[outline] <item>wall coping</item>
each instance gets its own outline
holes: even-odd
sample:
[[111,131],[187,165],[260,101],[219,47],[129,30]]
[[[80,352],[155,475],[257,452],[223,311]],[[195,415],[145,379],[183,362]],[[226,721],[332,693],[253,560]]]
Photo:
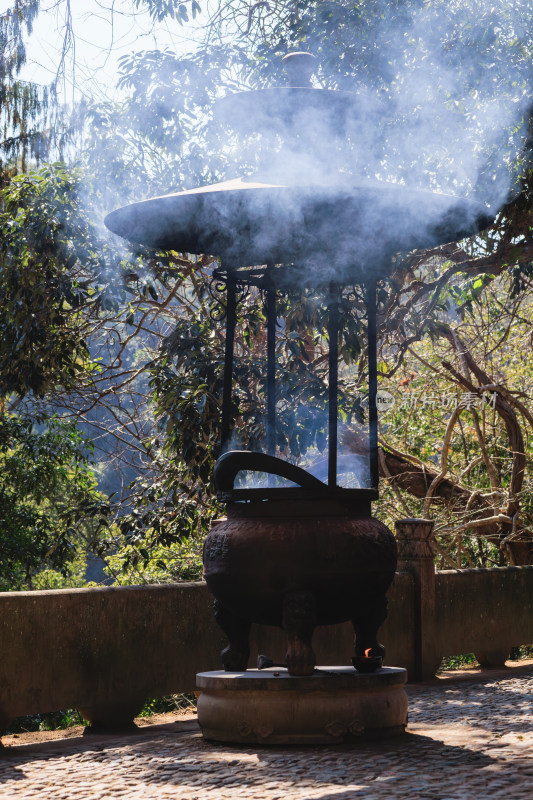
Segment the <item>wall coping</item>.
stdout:
[[0,600],[4,598],[20,598],[25,597],[32,598],[63,595],[75,593],[80,594],[99,593],[106,594],[115,593],[118,591],[160,591],[165,589],[169,590],[178,588],[199,587],[206,587],[205,581],[179,581],[181,582],[166,583],[117,585],[101,587],[97,586],[93,587],[76,587],[57,589],[17,591],[0,592]]

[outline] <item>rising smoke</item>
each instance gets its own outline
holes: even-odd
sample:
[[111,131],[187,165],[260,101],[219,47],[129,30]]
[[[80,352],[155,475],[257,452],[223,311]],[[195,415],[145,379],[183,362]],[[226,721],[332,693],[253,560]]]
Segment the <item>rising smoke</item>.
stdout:
[[[478,232],[513,192],[532,97],[530,3],[497,1],[488,8],[484,2],[433,2],[404,3],[404,14],[390,25],[391,11],[398,3],[376,3],[372,17],[382,19],[372,30],[372,60],[357,59],[357,69],[345,68],[343,44],[369,49],[365,31],[329,31],[329,36],[309,40],[318,60],[315,98],[310,92],[268,91],[231,98],[215,106],[215,118],[223,116],[219,145],[231,166],[222,178],[238,177],[237,182],[203,191],[182,192],[131,206],[107,218],[111,229],[131,239],[157,247],[222,256],[226,264],[241,266],[271,262],[303,264],[310,283],[360,281],[370,274],[385,275],[393,253],[438,244]],[[319,81],[346,94],[320,96]],[[306,49],[305,37],[296,49]],[[352,3],[337,3],[349,10]]]
[[[376,82],[371,64],[352,75],[343,74],[343,53],[337,52],[338,80],[345,94],[275,91],[235,95],[215,106],[215,118],[222,116],[226,124],[218,142],[232,164],[225,177],[244,176],[244,181],[213,191],[174,196],[131,208],[122,218],[108,219],[111,227],[129,238],[162,247],[221,255],[236,264],[305,260],[339,264],[357,260],[365,268],[387,262],[393,252],[428,246],[474,232],[485,224],[483,213],[495,213],[508,196],[516,176],[514,170],[525,136],[525,117],[531,101],[531,59],[528,50],[529,5],[499,1],[487,9],[484,3],[406,3],[404,14],[391,30],[387,3],[382,3],[382,21],[373,31],[380,75],[386,60],[388,77]],[[333,84],[336,39],[332,30],[332,46],[327,38],[315,45],[318,63],[327,63],[329,74],[321,77]],[[286,191],[265,188],[258,183],[286,187]],[[357,47],[356,31],[351,46]]]

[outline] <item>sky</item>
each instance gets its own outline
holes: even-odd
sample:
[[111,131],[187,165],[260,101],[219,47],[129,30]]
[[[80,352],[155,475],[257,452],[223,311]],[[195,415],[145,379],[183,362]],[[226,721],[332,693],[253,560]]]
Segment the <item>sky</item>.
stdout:
[[[66,52],[64,78],[59,88],[63,93],[65,102],[71,103],[74,98],[86,94],[101,98],[114,96],[119,57],[140,50],[169,47],[180,53],[193,50],[201,35],[202,17],[182,26],[172,19],[155,24],[147,12],[133,12],[133,0],[69,0],[42,0],[42,8],[27,44],[27,61],[20,78],[46,85],[56,77],[67,28],[67,13],[70,4],[73,36]],[[0,0],[0,14],[12,5],[10,0]]]

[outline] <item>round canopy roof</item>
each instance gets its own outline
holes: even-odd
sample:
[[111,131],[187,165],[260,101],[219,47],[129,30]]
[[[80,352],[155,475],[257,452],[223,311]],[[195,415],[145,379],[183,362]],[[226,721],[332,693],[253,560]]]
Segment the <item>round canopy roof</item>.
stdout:
[[488,225],[490,220],[488,207],[474,200],[412,188],[397,184],[366,181],[352,182],[339,180],[337,175],[333,184],[286,185],[263,181],[253,176],[144,200],[113,211],[105,219],[106,226],[113,232],[133,242],[157,249],[220,256],[229,270],[245,266],[279,263],[303,265],[317,283],[333,279],[342,282],[361,282],[371,273],[377,277],[388,273],[391,257],[397,252],[434,246],[475,234]]

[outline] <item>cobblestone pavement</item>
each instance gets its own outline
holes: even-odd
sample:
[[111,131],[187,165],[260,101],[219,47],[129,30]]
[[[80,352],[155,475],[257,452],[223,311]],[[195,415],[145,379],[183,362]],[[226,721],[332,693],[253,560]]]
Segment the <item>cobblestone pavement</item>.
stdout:
[[6,739],[0,760],[0,799],[77,800],[156,798],[268,800],[346,800],[368,798],[375,800],[454,800],[496,798],[524,800],[533,798],[533,668],[528,667],[488,677],[486,672],[474,680],[449,679],[409,688],[409,733],[402,737],[379,742],[329,747],[266,748],[219,745],[203,742],[192,713],[161,725],[151,724],[123,736],[77,735],[25,744],[24,736]]

